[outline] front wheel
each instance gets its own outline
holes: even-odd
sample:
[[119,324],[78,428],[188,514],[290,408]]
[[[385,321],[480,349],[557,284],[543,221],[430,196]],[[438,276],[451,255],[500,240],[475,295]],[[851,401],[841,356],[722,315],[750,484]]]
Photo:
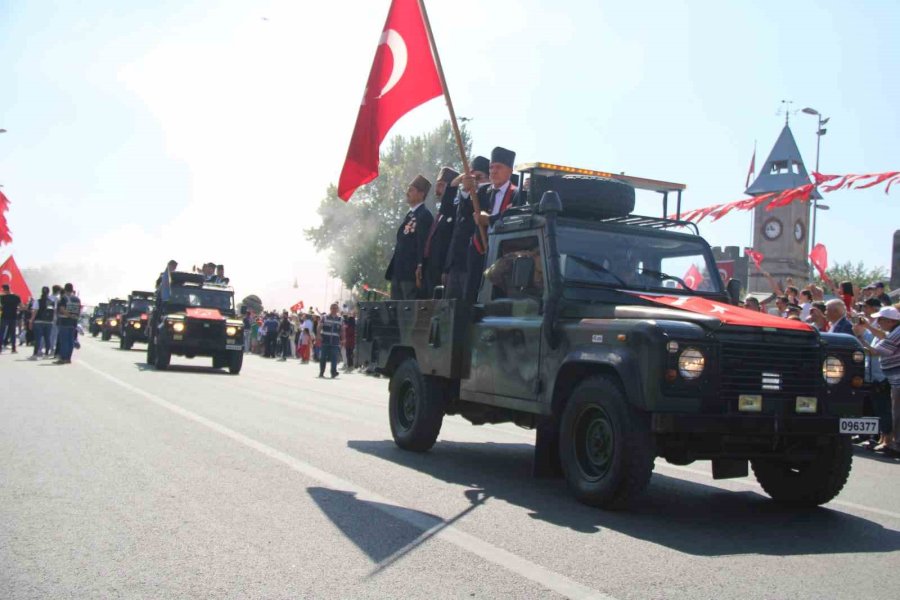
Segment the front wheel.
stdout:
[[111,333],[107,331],[103,331],[101,337],[102,341],[109,341],[111,338]]
[[444,414],[444,401],[443,392],[437,378],[423,376],[415,359],[406,359],[394,373],[390,381],[389,414],[390,426],[395,443],[402,449],[418,452],[424,452],[430,449],[435,443],[440,431]]
[[764,459],[752,459],[751,463],[755,477],[764,490],[772,499],[781,504],[793,507],[812,507],[827,503],[838,495],[847,481],[852,467],[852,446],[849,437],[843,436],[831,439],[827,445],[820,447],[815,458],[804,462],[792,462],[784,460]]
[[243,358],[243,352],[231,352],[228,361],[228,369],[230,374],[235,375],[239,374],[241,370],[242,366]]
[[592,377],[581,382],[574,390],[563,413],[560,428],[560,462],[570,490],[583,503],[608,509],[626,508],[647,486],[654,466],[655,446],[647,416],[630,405],[618,384],[606,377]]
[[155,361],[154,366],[159,370],[165,370],[169,367],[171,358],[171,351],[163,344],[158,344],[155,349]]

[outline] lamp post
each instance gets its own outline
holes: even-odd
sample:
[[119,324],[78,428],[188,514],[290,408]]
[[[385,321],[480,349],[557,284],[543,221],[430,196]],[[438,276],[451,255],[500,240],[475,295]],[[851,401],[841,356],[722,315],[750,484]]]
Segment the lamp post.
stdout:
[[[810,107],[802,108],[802,113],[816,116],[818,119],[817,132],[816,165],[815,172],[819,174],[820,162],[820,157],[821,137],[828,132],[824,127],[830,118],[823,118],[820,112]],[[811,248],[815,248],[816,240],[817,212],[819,207],[817,202],[817,198],[813,197],[813,208],[811,234]],[[814,280],[814,267],[810,263],[810,281]],[[817,196],[818,194],[818,184],[816,184],[814,189]]]

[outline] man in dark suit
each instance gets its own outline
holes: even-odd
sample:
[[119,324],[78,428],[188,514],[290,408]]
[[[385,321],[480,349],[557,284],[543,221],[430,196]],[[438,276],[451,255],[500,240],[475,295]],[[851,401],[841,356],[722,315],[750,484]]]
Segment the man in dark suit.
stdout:
[[435,185],[435,196],[439,203],[437,210],[437,215],[426,239],[425,254],[425,297],[430,297],[435,287],[442,284],[442,276],[455,224],[456,207],[454,201],[459,187],[451,185],[454,179],[458,177],[460,173],[449,167],[442,167]]
[[[471,238],[475,230],[472,203],[468,192],[458,187],[457,194],[454,200],[455,222],[443,270],[442,280],[446,288],[445,297],[460,299],[464,296],[467,273],[467,253]],[[470,174],[475,181],[476,185],[485,185],[489,182],[488,175],[490,162],[486,157],[476,156],[472,161],[470,167]],[[456,188],[460,183],[463,176],[459,176],[449,184]]]
[[391,298],[395,300],[410,300],[415,299],[424,285],[424,258],[426,241],[434,220],[432,214],[425,205],[425,200],[432,185],[423,175],[418,175],[409,186],[406,194],[409,211],[398,229],[395,250],[384,277],[391,282]]
[[490,184],[477,187],[473,177],[464,177],[461,184],[463,188],[470,193],[477,193],[481,212],[473,215],[475,227],[467,252],[467,276],[464,296],[467,301],[474,303],[481,285],[485,266],[485,255],[487,248],[481,235],[480,227],[489,233],[495,224],[509,207],[520,204],[517,192],[517,188],[511,181],[516,152],[500,147],[496,147],[492,150],[489,171]]

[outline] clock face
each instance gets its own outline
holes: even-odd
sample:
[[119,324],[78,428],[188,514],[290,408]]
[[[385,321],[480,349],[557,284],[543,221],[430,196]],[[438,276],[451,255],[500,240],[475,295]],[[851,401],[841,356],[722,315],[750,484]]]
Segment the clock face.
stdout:
[[769,218],[763,225],[763,229],[762,231],[765,237],[769,240],[775,240],[781,236],[783,229],[781,221],[776,218]]
[[797,242],[802,242],[805,237],[805,227],[803,223],[798,220],[794,226],[794,237]]

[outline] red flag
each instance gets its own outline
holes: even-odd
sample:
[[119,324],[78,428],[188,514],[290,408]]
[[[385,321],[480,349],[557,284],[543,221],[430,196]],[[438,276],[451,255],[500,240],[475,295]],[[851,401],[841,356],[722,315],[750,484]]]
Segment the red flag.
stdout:
[[443,92],[417,0],[393,0],[379,42],[338,186],[338,196],[346,202],[355,190],[379,176],[379,146],[397,120],[409,111]]
[[773,328],[806,331],[812,331],[812,326],[798,320],[793,320],[766,314],[726,304],[696,296],[676,296],[641,294],[635,295],[645,300],[678,309],[714,317],[727,324],[763,328]]
[[691,266],[682,278],[690,289],[695,290],[700,286],[704,279],[701,273],[693,263]]
[[756,251],[751,248],[745,248],[745,255],[751,259],[759,270],[763,270],[762,269],[761,265],[765,257],[761,252]]
[[726,283],[734,277],[735,260],[726,260],[724,261],[717,261],[716,265],[720,276],[721,280]]
[[0,285],[8,284],[12,293],[17,294],[24,303],[32,297],[31,292],[20,271],[13,257],[11,255],[0,267]]
[[750,166],[749,167],[745,184],[745,189],[749,188],[751,178],[755,173],[755,164],[756,148],[755,144]]
[[304,308],[304,302],[301,300],[290,307],[291,312],[298,312]]
[[7,197],[0,190],[0,245],[5,243],[8,244],[12,242],[11,232],[9,230],[5,214],[8,209],[9,201]]
[[810,252],[809,257],[813,264],[820,274],[823,280],[828,281],[829,279],[826,273],[828,267],[827,248],[822,244],[820,243],[815,245],[812,251]]

